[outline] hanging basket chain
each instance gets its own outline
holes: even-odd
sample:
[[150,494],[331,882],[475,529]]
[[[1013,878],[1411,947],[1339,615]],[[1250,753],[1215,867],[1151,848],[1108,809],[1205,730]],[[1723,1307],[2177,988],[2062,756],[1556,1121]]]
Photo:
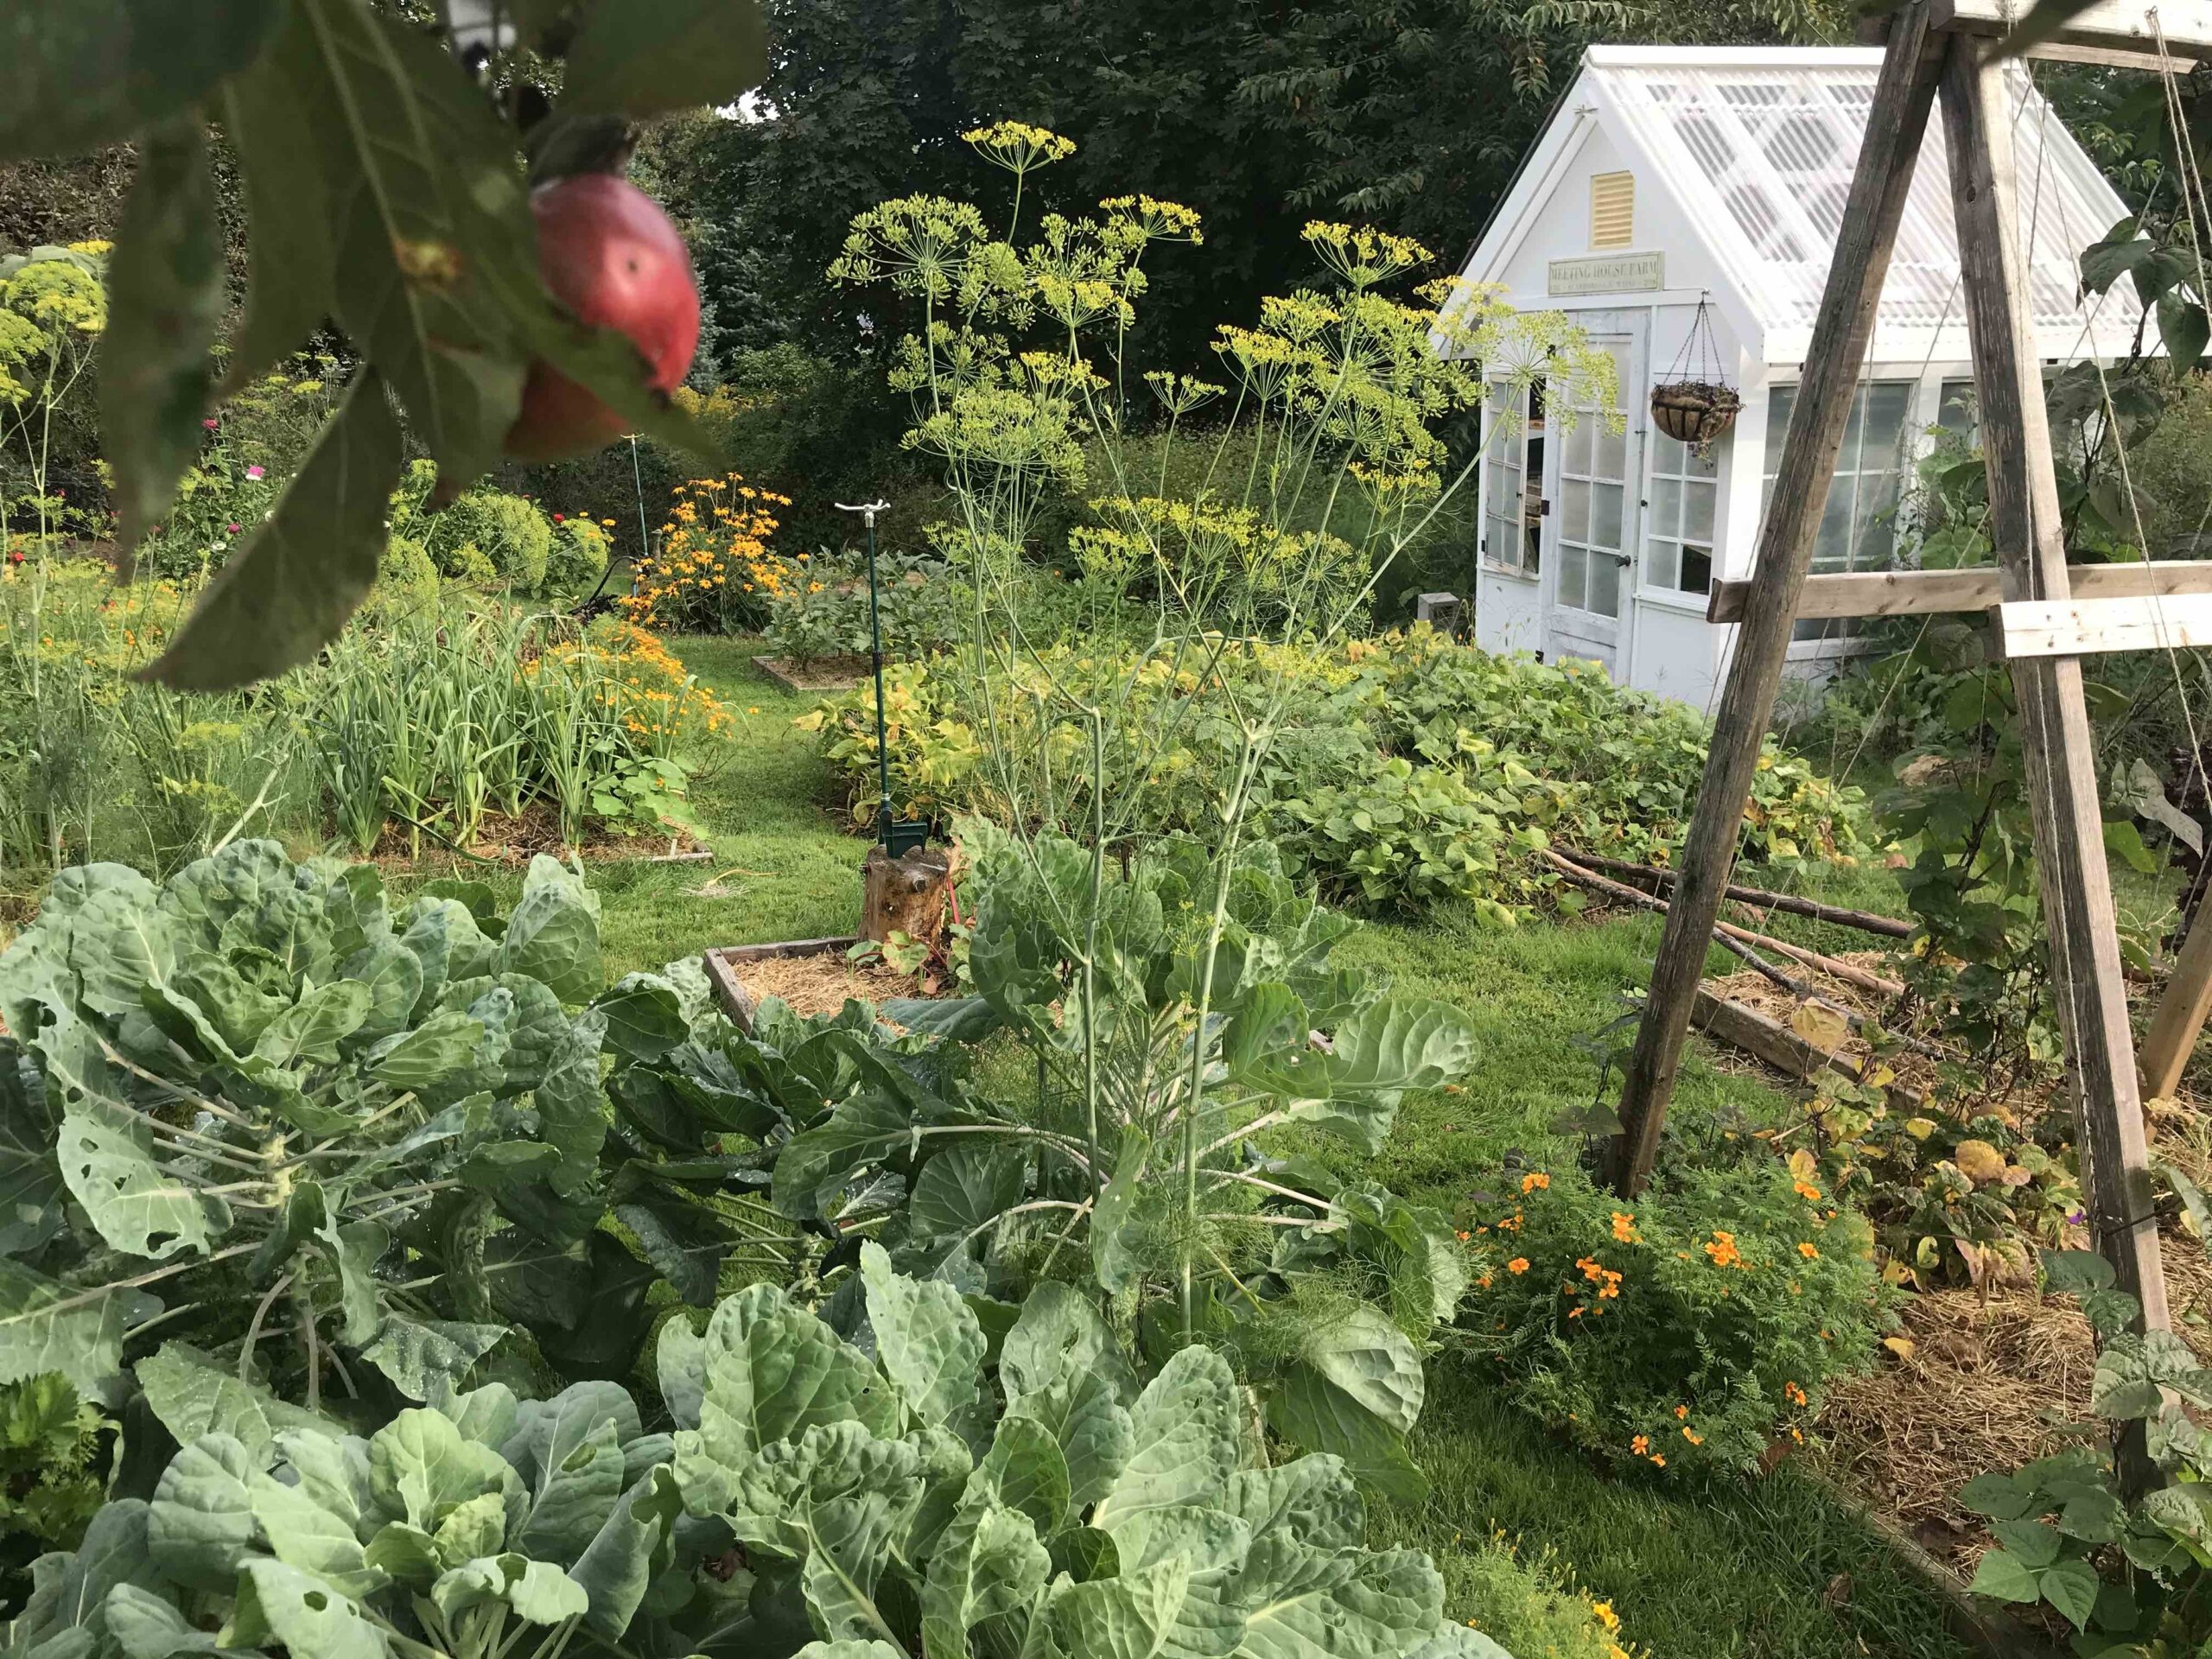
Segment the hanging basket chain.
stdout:
[[1653,388],[1650,399],[1653,421],[1662,432],[1687,445],[1700,460],[1709,453],[1711,444],[1730,429],[1741,406],[1740,396],[1724,379],[1724,365],[1711,324],[1707,296],[1700,295],[1692,327],[1666,378]]

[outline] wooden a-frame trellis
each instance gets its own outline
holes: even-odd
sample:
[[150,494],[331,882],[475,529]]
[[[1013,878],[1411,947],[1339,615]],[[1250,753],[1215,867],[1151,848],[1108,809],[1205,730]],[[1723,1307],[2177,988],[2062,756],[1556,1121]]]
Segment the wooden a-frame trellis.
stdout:
[[[1928,573],[1917,609],[1963,609],[1994,598],[2016,692],[2046,925],[2086,1166],[2086,1200],[2094,1238],[2150,1329],[2169,1324],[2139,1087],[2124,990],[2079,655],[2085,652],[2212,639],[2212,566],[2169,567],[2133,588],[2101,578],[2101,592],[2076,593],[2065,558],[2058,495],[2017,228],[2010,100],[1994,38],[2010,29],[2010,0],[1910,0],[1888,19],[1886,53],[1749,582],[1713,603],[1715,620],[1736,613],[1741,626],[1635,1046],[1625,1071],[1613,1177],[1624,1195],[1639,1190],[1651,1170],[1711,938],[1734,859],[1738,828],[1806,588],[1809,560],[1929,117],[1941,99],[1986,468],[1995,594],[1958,582],[1971,573]],[[2171,70],[2177,56],[2212,55],[2212,0],[2100,0],[2030,54]],[[1819,578],[1863,584],[1855,596],[1825,594],[1821,614],[1892,613],[1903,607],[1897,578]],[[1943,577],[1959,590],[1936,595]]]

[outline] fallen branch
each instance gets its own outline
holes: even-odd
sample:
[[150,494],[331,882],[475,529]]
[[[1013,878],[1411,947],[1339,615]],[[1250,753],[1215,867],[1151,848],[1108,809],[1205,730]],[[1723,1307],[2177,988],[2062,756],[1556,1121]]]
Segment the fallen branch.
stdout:
[[[1732,942],[1778,953],[1796,962],[1872,993],[1891,997],[1902,996],[1906,988],[1900,982],[1826,954],[1724,921],[1715,921],[1715,942],[1732,950]],[[1563,873],[1575,872],[1578,884],[1663,914],[1669,908],[1667,901],[1643,890],[1595,874],[1580,864],[1548,849],[1541,855]],[[1591,860],[1618,866],[1624,861]],[[1648,867],[1630,866],[1631,869],[1648,871]]]
[[[1914,924],[1870,912],[1827,905],[1815,900],[1729,883],[1725,891],[1727,897],[1767,910],[1780,911],[1890,938],[1910,938],[1915,931]],[[1622,874],[1639,876],[1665,886],[1679,879],[1676,871],[1577,851],[1572,856],[1583,865]]]
[[[1840,1016],[1851,1030],[1860,1031],[1871,1023],[1866,1018],[1827,999],[1811,983],[1791,976],[1758,953],[1753,946],[1776,950],[1798,962],[1868,988],[1901,995],[1904,987],[1817,953],[1723,922],[1716,922],[1713,941],[1802,1001],[1817,1003]],[[1669,909],[1666,900],[1589,870],[1549,849],[1539,854],[1568,880],[1592,891],[1662,914]]]

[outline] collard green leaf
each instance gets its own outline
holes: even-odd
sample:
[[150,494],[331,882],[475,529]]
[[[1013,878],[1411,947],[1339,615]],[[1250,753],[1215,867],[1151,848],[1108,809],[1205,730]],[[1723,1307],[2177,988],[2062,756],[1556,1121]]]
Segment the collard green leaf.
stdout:
[[1090,1374],[1105,1380],[1122,1401],[1134,1402],[1138,1393],[1135,1376],[1094,1303],[1065,1281],[1047,1281],[1032,1289],[1003,1344],[1000,1363],[1002,1382],[1010,1407],[1017,1407],[1028,1395],[1077,1375]]
[[[288,1484],[266,1474],[257,1474],[249,1484],[251,1512],[270,1552],[287,1565],[325,1580],[344,1594],[358,1598],[370,1594],[390,1581],[385,1573],[369,1565],[354,1525],[359,1516],[326,1508],[318,1497],[317,1489],[306,1484]],[[335,1440],[324,1440],[323,1444],[335,1448]]]
[[1051,1560],[1029,1516],[1016,1510],[987,1503],[964,1506],[944,1533],[930,1560],[921,1594],[921,1633],[925,1659],[966,1659],[970,1651],[967,1633],[987,1618],[1029,1610],[1039,1599],[1051,1572]]
[[56,1153],[63,1180],[84,1208],[96,1230],[110,1247],[128,1255],[156,1260],[207,1250],[211,1236],[226,1226],[229,1213],[219,1199],[203,1197],[196,1186],[162,1163],[145,1120],[122,1106],[88,1098],[65,1109]]
[[625,1461],[616,1423],[601,1416],[578,1439],[565,1433],[559,1419],[532,1430],[541,1442],[530,1485],[530,1510],[513,1547],[528,1555],[567,1566],[574,1562],[602,1528],[624,1490]]
[[140,141],[138,170],[124,207],[108,271],[109,319],[99,352],[100,435],[114,468],[118,541],[126,556],[168,505],[206,436],[200,424],[207,400],[209,359],[224,304],[225,263],[204,133],[196,117],[162,126]]
[[67,1287],[4,1257],[0,1257],[0,1382],[11,1382],[54,1371],[66,1376],[80,1396],[112,1404],[119,1401],[125,1379],[121,1373],[121,1347],[126,1330],[160,1312],[160,1303],[144,1292],[110,1287],[86,1291]]
[[713,1210],[676,1191],[649,1182],[639,1182],[633,1195],[611,1206],[618,1220],[630,1229],[646,1260],[693,1306],[705,1306],[713,1303],[723,1261],[732,1243],[726,1225]]
[[592,1006],[607,1019],[606,1043],[612,1051],[634,1062],[656,1062],[688,1039],[690,1033],[676,989],[655,975],[632,972],[596,998]]
[[145,672],[149,677],[186,690],[226,690],[296,666],[332,641],[372,585],[385,541],[388,497],[401,469],[401,435],[377,372],[363,369],[270,517],[232,554],[164,652]]
[[439,1391],[456,1385],[472,1366],[509,1333],[506,1326],[441,1320],[418,1321],[391,1315],[384,1320],[378,1337],[362,1354],[403,1394],[411,1399],[428,1400]]
[[1399,1434],[1410,1433],[1419,1416],[1425,1396],[1425,1382],[1420,1356],[1410,1339],[1377,1308],[1362,1305],[1311,1333],[1300,1351],[1300,1357],[1321,1376]]
[[[126,1498],[106,1503],[87,1524],[83,1540],[73,1554],[67,1558],[45,1557],[46,1566],[59,1564],[52,1598],[43,1633],[50,1638],[35,1649],[42,1659],[86,1659],[98,1653],[108,1627],[105,1608],[115,1590],[125,1585],[152,1591],[160,1580],[147,1543],[149,1505],[141,1500]],[[10,1636],[20,1643],[33,1612],[28,1608]],[[33,1566],[34,1580],[45,1580],[39,1565]],[[41,1585],[33,1594],[34,1605],[41,1599]]]
[[1337,1659],[1341,1655],[1362,1659],[1395,1659],[1438,1631],[1442,1622],[1443,1584],[1427,1557],[1414,1551],[1311,1550],[1283,1553],[1273,1559],[1273,1573],[1263,1581],[1248,1577],[1238,1587],[1246,1619],[1240,1654],[1256,1659]]
[[664,1404],[679,1428],[697,1428],[706,1384],[706,1350],[702,1338],[692,1327],[687,1317],[679,1313],[662,1325],[657,1347],[657,1377]]
[[132,1583],[114,1586],[101,1605],[106,1628],[126,1659],[172,1659],[175,1655],[219,1652],[219,1632],[202,1630],[189,1624],[178,1608],[161,1595]]
[[590,1602],[583,1628],[610,1640],[617,1639],[629,1625],[657,1569],[665,1565],[664,1554],[683,1503],[670,1470],[663,1465],[652,1470],[623,1495],[569,1575],[585,1589]]
[[1085,1510],[1109,1491],[1134,1451],[1135,1429],[1128,1412],[1122,1404],[1110,1378],[1095,1372],[1081,1371],[1065,1376],[1045,1388],[1025,1391],[1008,1412],[1007,1421],[1029,1418],[1050,1432],[1058,1444],[1068,1478],[1071,1507]]
[[284,1402],[260,1386],[239,1380],[233,1367],[223,1365],[186,1344],[172,1341],[134,1366],[139,1387],[156,1417],[180,1445],[189,1445],[209,1434],[232,1436],[258,1459],[283,1431],[314,1429],[323,1427],[317,1415]]
[[1381,1151],[1404,1090],[1440,1085],[1464,1073],[1475,1057],[1472,1027],[1463,1011],[1441,1001],[1393,997],[1360,1007],[1335,1031],[1331,1052],[1291,1056],[1296,1063],[1255,1068],[1244,1081],[1293,1099],[1293,1116],[1313,1122],[1371,1154]]
[[233,1625],[243,1643],[257,1645],[272,1639],[302,1659],[383,1659],[388,1651],[383,1637],[361,1615],[353,1601],[335,1593],[324,1582],[272,1558],[260,1557],[247,1562],[239,1586],[239,1602]]
[[1268,1427],[1295,1446],[1338,1457],[1363,1484],[1402,1502],[1418,1502],[1427,1494],[1429,1485],[1407,1452],[1403,1437],[1386,1421],[1303,1361],[1294,1361],[1265,1389],[1263,1405]]
[[235,1574],[254,1545],[257,1531],[251,1504],[251,1483],[261,1472],[260,1459],[232,1435],[210,1433],[184,1446],[162,1472],[149,1509],[147,1524],[148,1547],[164,1573],[183,1583],[222,1581]]
[[1090,1524],[1110,1533],[1119,1521],[1141,1510],[1208,1502],[1239,1466],[1241,1446],[1237,1387],[1225,1359],[1211,1349],[1191,1345],[1175,1353],[1142,1391],[1131,1414],[1133,1433],[1132,1454],[1093,1513]]
[[896,1102],[872,1094],[839,1103],[826,1122],[792,1136],[779,1154],[773,1172],[772,1200],[781,1214],[801,1220],[822,1218],[834,1211],[844,1189],[895,1150],[910,1143],[915,1132],[912,1121]]
[[335,1065],[340,1058],[340,1045],[356,1032],[369,1014],[373,997],[368,986],[356,980],[342,979],[308,988],[295,1004],[268,1024],[255,1044],[255,1057],[280,1066]]
[[578,877],[550,857],[535,855],[525,878],[524,890],[499,944],[498,971],[527,976],[549,986],[563,1003],[581,1003],[598,990],[603,980],[598,925],[598,901]]
[[1030,1519],[1039,1538],[1052,1536],[1070,1517],[1071,1483],[1068,1464],[1050,1427],[1036,1418],[1015,1414],[1001,1421],[989,1448],[968,1484],[969,1501],[987,1500],[1001,1507],[1020,1511]]
[[253,60],[282,11],[281,0],[72,0],[67,4],[10,8],[0,27],[0,159],[77,154],[121,141],[187,112]]
[[[694,1449],[734,1471],[769,1444],[798,1440],[816,1426],[855,1421],[885,1437],[896,1431],[900,1408],[897,1396],[872,1364],[810,1313],[792,1306],[775,1287],[757,1284],[724,1300],[716,1309],[705,1333],[706,1380]],[[678,1468],[683,1465],[688,1432],[677,1439]]]
[[[1020,1201],[1024,1192],[1026,1160],[1019,1147],[958,1143],[931,1157],[917,1176],[908,1207],[909,1247],[933,1257],[987,1231],[995,1219]],[[982,1137],[960,1137],[971,1142]]]
[[956,1290],[943,1282],[918,1281],[894,1274],[888,1255],[871,1241],[861,1247],[861,1269],[878,1359],[897,1393],[916,1421],[927,1426],[961,1427],[979,1415],[978,1382],[987,1345],[981,1327]]
[[1114,1578],[1057,1586],[1047,1607],[1053,1630],[1064,1651],[1105,1659],[1151,1659],[1168,1652],[1189,1588],[1190,1567],[1183,1559],[1172,1558],[1138,1572],[1123,1573]]
[[762,10],[750,0],[627,0],[627,3],[596,5],[570,45],[565,60],[563,107],[567,110],[618,113],[638,117],[704,105],[728,105],[759,86],[766,72],[766,48]]

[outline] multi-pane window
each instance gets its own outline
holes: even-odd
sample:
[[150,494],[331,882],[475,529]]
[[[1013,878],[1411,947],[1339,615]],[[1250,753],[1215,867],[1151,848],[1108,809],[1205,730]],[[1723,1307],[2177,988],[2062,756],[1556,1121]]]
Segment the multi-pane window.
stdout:
[[[1891,563],[1894,543],[1894,516],[1901,480],[1911,458],[1912,434],[1908,423],[1916,384],[1909,380],[1861,384],[1854,397],[1811,561],[1812,570],[1825,573],[1885,569]],[[1770,499],[1796,389],[1793,385],[1770,390],[1766,436],[1764,497]]]
[[[1626,428],[1618,405],[1576,403],[1572,424],[1560,435],[1557,603],[1610,619],[1620,614],[1621,570],[1626,564]],[[1603,347],[1613,358],[1618,389],[1631,384],[1626,350],[1617,344]]]
[[1492,568],[1532,576],[1539,573],[1541,531],[1541,486],[1544,432],[1541,391],[1503,382],[1491,382],[1488,389],[1482,547],[1484,562]]
[[1717,463],[1709,453],[1701,458],[1689,446],[1654,429],[1651,436],[1651,473],[1645,518],[1644,579],[1649,586],[1688,594],[1705,594],[1711,589],[1717,498]]
[[1957,378],[1942,381],[1936,425],[1940,431],[1971,444],[1977,439],[1979,425],[1979,407],[1974,382],[1969,378]]

